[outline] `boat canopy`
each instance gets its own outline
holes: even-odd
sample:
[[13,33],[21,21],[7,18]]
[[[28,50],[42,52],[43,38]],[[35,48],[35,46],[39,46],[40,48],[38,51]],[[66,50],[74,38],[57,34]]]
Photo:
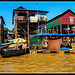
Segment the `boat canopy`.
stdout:
[[73,35],[74,37],[75,33],[69,34],[63,34],[51,33],[53,34],[45,33],[39,33],[41,34],[34,35],[30,35],[31,39],[32,38],[36,36],[56,36],[61,35],[59,36],[65,35],[63,36],[69,35],[67,36],[72,35]]

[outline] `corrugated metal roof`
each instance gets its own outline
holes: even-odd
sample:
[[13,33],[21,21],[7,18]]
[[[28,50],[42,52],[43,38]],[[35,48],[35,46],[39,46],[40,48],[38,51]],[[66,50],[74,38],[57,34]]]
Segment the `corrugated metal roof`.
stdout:
[[16,8],[16,10],[29,10],[27,8],[20,6],[21,7]]

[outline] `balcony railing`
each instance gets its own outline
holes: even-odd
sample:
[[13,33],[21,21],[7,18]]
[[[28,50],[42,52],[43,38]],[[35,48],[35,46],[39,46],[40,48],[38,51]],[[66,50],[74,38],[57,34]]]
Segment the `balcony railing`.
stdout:
[[27,20],[29,19],[25,16],[18,16],[17,19],[22,21]]

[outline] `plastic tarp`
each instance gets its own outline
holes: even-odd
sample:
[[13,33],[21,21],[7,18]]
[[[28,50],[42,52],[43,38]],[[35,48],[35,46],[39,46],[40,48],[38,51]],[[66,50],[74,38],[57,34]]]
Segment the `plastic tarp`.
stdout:
[[10,43],[1,44],[0,42],[0,46],[4,46],[9,45],[14,43],[12,42],[8,42]]
[[31,39],[32,38],[36,36],[46,36],[55,35],[59,35],[55,33],[50,34],[48,33],[41,33],[37,35],[30,35]]
[[51,36],[59,35],[61,36],[66,35],[64,36],[69,35],[75,35],[75,33],[69,34],[63,34],[51,33],[53,34],[45,33],[41,33],[37,35],[30,35],[31,39],[32,38],[36,36],[48,36],[53,35]]
[[70,48],[65,47],[61,47],[61,50],[70,50]]

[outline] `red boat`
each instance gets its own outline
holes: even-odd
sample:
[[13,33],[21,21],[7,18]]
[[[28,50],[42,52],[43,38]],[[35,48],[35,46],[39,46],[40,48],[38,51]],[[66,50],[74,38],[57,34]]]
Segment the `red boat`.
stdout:
[[70,52],[70,54],[75,54],[75,52]]

